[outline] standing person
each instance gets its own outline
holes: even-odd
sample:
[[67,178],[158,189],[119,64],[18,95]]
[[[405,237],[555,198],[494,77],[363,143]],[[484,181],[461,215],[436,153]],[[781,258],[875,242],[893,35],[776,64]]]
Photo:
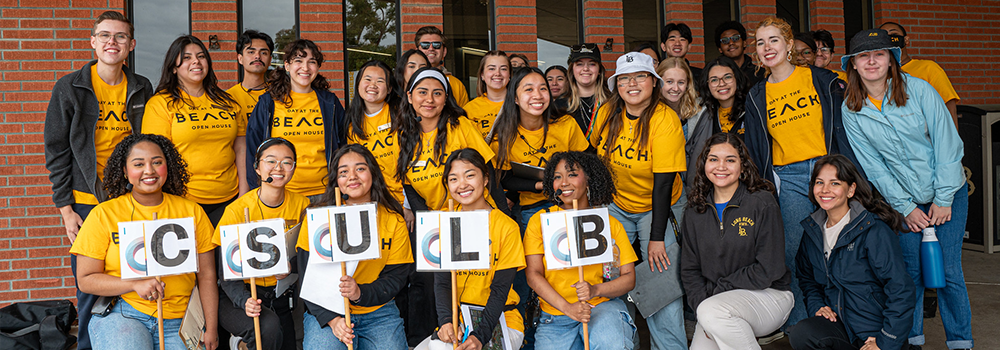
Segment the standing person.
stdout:
[[893,42],[901,51],[901,58],[899,62],[904,72],[918,78],[926,81],[932,85],[945,103],[948,110],[952,117],[954,124],[957,129],[957,103],[960,99],[950,80],[942,67],[932,60],[916,59],[909,56],[907,47],[910,43],[909,37],[903,26],[894,22],[885,22],[880,27],[888,32]]
[[[667,257],[666,247],[676,242],[675,230],[668,230],[672,204],[680,198],[683,186],[678,175],[686,170],[683,130],[677,115],[664,101],[660,91],[666,83],[655,72],[649,55],[634,52],[622,55],[617,61],[615,74],[608,79],[608,85],[616,85],[609,102],[598,111],[589,141],[615,175],[615,186],[617,191],[609,208],[610,214],[623,225],[630,243],[638,239],[642,255],[652,271],[665,271],[671,263]],[[683,322],[683,303],[679,298],[646,319],[650,327],[653,346],[658,349],[673,349],[687,345]]]
[[408,81],[412,74],[419,69],[429,65],[427,58],[420,50],[415,49],[411,49],[404,52],[400,57],[394,71],[394,84],[392,87],[392,94],[396,95],[397,107],[399,102],[406,98],[405,92]]
[[[737,64],[727,57],[721,56],[707,64],[703,73],[696,83],[704,109],[686,122],[684,128],[687,141],[685,147],[687,164],[693,164],[702,151],[707,140],[713,135],[720,132],[732,133],[742,138],[744,134],[745,103],[747,94],[746,76],[741,73]],[[697,167],[689,166],[685,174],[684,182],[686,194],[692,191],[695,177],[697,176]]]
[[794,35],[794,49],[797,53],[796,60],[792,63],[798,66],[815,66],[817,46],[809,33],[799,33]]
[[746,142],[750,156],[761,176],[776,184],[785,232],[785,262],[792,275],[791,289],[795,297],[795,304],[786,326],[790,326],[806,317],[803,299],[795,275],[795,258],[802,234],[800,222],[815,210],[808,197],[809,176],[817,159],[828,154],[843,154],[857,164],[852,148],[843,129],[840,106],[843,102],[844,83],[831,71],[819,68],[795,66],[791,62],[795,61],[797,53],[793,48],[793,36],[790,24],[776,17],[768,17],[757,25],[756,38],[757,55],[762,59],[762,69],[768,73],[767,78],[751,88],[746,103]]
[[[347,325],[343,315],[305,300],[306,311],[303,316],[304,334],[302,349],[325,349],[346,350],[349,343],[359,350],[406,350],[407,346],[402,319],[393,299],[405,285],[408,271],[412,270],[413,257],[406,225],[402,215],[402,207],[389,192],[374,156],[361,145],[351,144],[338,149],[331,161],[332,167],[323,196],[314,206],[318,207],[335,205],[337,200],[336,188],[340,188],[345,205],[375,203],[380,251],[380,258],[357,262],[357,267],[353,275],[340,277],[339,294],[350,301],[351,325]],[[320,275],[310,275],[308,270],[309,248],[309,235],[301,234],[296,245],[298,268],[304,279],[331,277]],[[307,221],[302,232],[310,232]]]
[[816,58],[814,65],[820,68],[826,68],[835,72],[841,80],[847,81],[847,74],[842,71],[834,69],[834,66],[828,66],[831,62],[835,47],[835,41],[831,33],[824,29],[819,29],[812,32],[812,36],[817,48],[815,52]]
[[904,262],[918,292],[909,342],[914,345],[923,345],[923,288],[920,254],[921,230],[933,226],[942,248],[946,286],[936,290],[949,349],[972,348],[971,309],[961,263],[962,245],[968,213],[968,190],[961,161],[964,154],[963,143],[949,119],[949,113],[933,86],[925,81],[904,73],[899,65],[900,51],[890,40],[888,31],[873,29],[858,33],[851,42],[850,54],[842,57],[842,66],[849,78],[843,110],[845,128],[859,160],[869,174],[868,178],[896,211],[904,215],[907,229],[914,232],[900,234]]
[[[489,211],[489,229],[490,268],[482,270],[458,270],[455,295],[459,296],[458,304],[469,304],[483,307],[482,320],[464,339],[455,333],[451,311],[452,305],[450,272],[435,272],[436,303],[438,314],[438,339],[428,338],[414,349],[423,350],[431,348],[431,342],[436,343],[433,348],[441,348],[451,344],[459,344],[456,349],[480,350],[493,339],[496,327],[506,327],[509,335],[508,341],[511,349],[520,349],[524,336],[524,324],[521,314],[514,308],[520,300],[519,295],[511,288],[516,273],[525,267],[524,252],[520,232],[515,221],[501,211],[494,208],[485,200],[485,189],[491,180],[484,158],[474,149],[467,148],[455,151],[447,159],[444,172],[446,176],[443,181],[447,187],[451,198],[457,203],[456,211]],[[505,317],[506,324],[499,324],[501,313]],[[464,324],[471,326],[472,320],[464,320]]]
[[734,61],[740,67],[740,71],[748,78],[748,86],[753,86],[765,78],[765,70],[755,65],[752,58],[745,53],[749,37],[745,28],[742,24],[736,21],[726,21],[716,27],[714,33],[715,43],[720,53]]
[[667,23],[661,30],[660,36],[662,41],[660,46],[667,58],[672,57],[683,59],[690,69],[694,78],[700,77],[702,69],[691,66],[689,61],[685,58],[693,41],[693,37],[690,27],[684,23]]
[[459,107],[464,107],[465,104],[469,102],[469,96],[465,86],[461,79],[454,77],[451,73],[447,72],[444,66],[444,60],[447,54],[446,37],[440,29],[434,26],[425,26],[418,29],[415,35],[414,43],[416,48],[423,52],[428,60],[430,67],[439,68],[447,76],[451,93]]
[[[219,309],[219,320],[220,326],[241,339],[249,349],[256,349],[253,317],[259,317],[263,348],[271,350],[296,350],[296,331],[292,311],[292,289],[287,289],[283,295],[276,295],[277,280],[286,278],[288,274],[255,279],[259,298],[255,300],[251,298],[249,279],[228,281],[220,278]],[[245,222],[244,210],[249,209],[249,222],[278,218],[283,219],[286,232],[298,224],[309,202],[305,196],[286,190],[285,185],[294,177],[296,153],[293,143],[282,138],[271,138],[259,145],[253,169],[259,179],[270,179],[261,182],[261,186],[249,192],[227,206],[218,226],[241,224]],[[221,231],[217,226],[212,240],[215,245],[221,246]],[[218,260],[218,275],[222,276],[222,261]],[[220,250],[219,255],[224,260],[229,252]]]
[[503,51],[488,51],[481,60],[477,74],[479,80],[476,91],[478,97],[469,102],[463,107],[466,112],[466,116],[478,129],[483,138],[489,133],[507,94],[507,85],[510,80],[511,68],[509,59]]
[[[699,106],[698,97],[695,87],[695,79],[686,61],[675,57],[667,57],[657,68],[657,73],[665,83],[661,93],[665,102],[679,117],[687,141],[688,129],[695,127],[687,125],[705,109]],[[687,203],[686,196],[682,191],[679,197],[672,201],[671,210],[679,225],[683,225],[681,221],[684,209]],[[682,183],[684,174],[692,170],[688,168],[688,171],[680,172],[676,180]],[[685,165],[690,159],[685,151]]]
[[[399,126],[397,110],[398,106],[391,103],[389,99],[394,93],[391,89],[397,85],[394,81],[390,68],[380,60],[370,60],[362,65],[356,76],[354,97],[346,114],[347,143],[356,143],[361,144],[373,154],[378,161],[381,172],[386,179],[386,184],[389,191],[398,202],[402,203],[404,198],[402,183],[395,178],[399,148],[396,142],[396,132]],[[406,210],[405,217],[411,217],[413,213]]]
[[[243,80],[225,91],[237,102],[237,112],[240,118],[249,118],[260,96],[266,92],[266,85],[272,58],[271,54],[274,50],[274,42],[268,34],[251,29],[243,32],[237,40],[236,50],[238,63],[243,72]],[[244,178],[240,177],[239,195],[241,196],[248,191],[249,187]],[[237,158],[237,162],[243,162],[243,158]]]
[[238,197],[241,185],[246,177],[246,164],[241,161],[246,155],[246,120],[235,100],[217,85],[217,80],[208,50],[198,38],[188,35],[176,38],[168,49],[161,71],[161,77],[157,92],[146,104],[147,112],[143,121],[143,132],[162,135],[174,143],[178,151],[188,164],[191,176],[187,198],[200,204],[207,214],[213,225],[217,225],[227,206]]
[[810,317],[789,328],[789,341],[794,349],[899,349],[907,344],[906,337],[912,327],[913,308],[915,299],[913,282],[907,274],[897,233],[903,230],[903,218],[884,202],[875,198],[869,188],[867,179],[863,178],[850,161],[841,154],[820,158],[812,175],[810,199],[821,208],[802,222],[805,232],[797,257],[799,278],[806,301]]
[[793,296],[789,290],[790,274],[784,263],[784,241],[779,209],[773,195],[774,186],[759,175],[742,141],[732,133],[719,133],[712,136],[697,159],[697,175],[685,214],[680,268],[681,277],[689,304],[696,312],[698,320],[690,348],[694,350],[713,349],[761,349],[754,337],[764,336],[778,329],[788,317],[793,304]]
[[567,78],[567,69],[564,67],[559,65],[555,65],[545,69],[545,76],[548,83],[553,100],[564,98],[568,88],[566,84]]
[[566,96],[566,113],[573,116],[583,133],[589,136],[592,120],[600,106],[606,102],[610,95],[605,84],[605,68],[602,63],[600,51],[597,44],[585,43],[571,47],[571,53],[567,62],[570,72],[567,83],[568,89]]
[[[202,341],[206,349],[213,350],[218,346],[217,328],[218,304],[216,270],[212,239],[212,225],[204,211],[197,203],[183,198],[189,176],[185,162],[169,140],[159,135],[149,134],[133,134],[124,138],[108,158],[105,176],[109,199],[98,205],[80,229],[80,234],[69,251],[78,256],[78,270],[75,276],[82,291],[95,295],[115,297],[115,301],[104,314],[93,314],[88,330],[94,349],[153,349],[160,345],[169,350],[183,350],[187,348],[178,333],[194,287],[198,287],[205,325]],[[194,232],[190,233],[195,241],[198,272],[162,277],[162,282],[152,278],[122,280],[118,236],[119,222],[152,220],[193,218]],[[162,297],[163,339],[165,344],[159,344],[157,317],[158,297]]]
[[[270,137],[282,137],[295,144],[299,156],[296,160],[297,176],[285,186],[290,190],[309,197],[312,202],[318,201],[326,188],[323,182],[328,176],[328,165],[337,149],[346,143],[344,110],[337,96],[329,90],[330,85],[319,70],[325,60],[316,43],[306,39],[299,39],[286,46],[283,65],[276,69],[268,83],[268,92],[261,96],[247,123],[247,145],[259,144]],[[247,147],[246,162],[250,167],[256,158],[256,147]],[[247,182],[252,189],[260,186],[257,177],[247,175]]]
[[511,68],[530,67],[528,59],[526,55],[518,53],[513,53],[509,55],[510,64]]
[[[614,217],[610,217],[609,227],[612,239],[608,244],[614,250],[615,260],[607,264],[594,264],[583,267],[584,281],[580,281],[577,269],[548,269],[544,257],[541,211],[531,218],[524,238],[528,283],[538,295],[541,312],[535,332],[535,350],[566,350],[583,349],[582,323],[589,323],[589,343],[592,349],[631,349],[636,327],[623,302],[619,297],[635,287],[634,263],[637,259],[622,226]],[[545,168],[543,193],[557,204],[547,208],[545,212],[573,210],[575,200],[580,210],[609,205],[615,191],[615,184],[611,173],[598,156],[582,152],[561,152],[554,155]],[[620,276],[612,280],[605,279],[604,267],[609,266],[620,270]]]
[[[46,113],[44,128],[44,146],[46,165],[52,185],[52,200],[62,216],[66,234],[71,244],[75,241],[80,227],[92,209],[101,201],[107,200],[107,193],[103,185],[105,165],[116,144],[134,131],[140,133],[145,103],[154,91],[148,79],[135,73],[123,63],[136,45],[132,23],[120,12],[106,11],[96,18],[90,41],[97,59],[88,63],[82,68],[63,77],[55,84]],[[82,292],[78,288],[76,293],[79,319],[78,350],[91,349],[88,328],[91,308],[98,297]],[[72,272],[76,274],[76,255],[70,254]]]

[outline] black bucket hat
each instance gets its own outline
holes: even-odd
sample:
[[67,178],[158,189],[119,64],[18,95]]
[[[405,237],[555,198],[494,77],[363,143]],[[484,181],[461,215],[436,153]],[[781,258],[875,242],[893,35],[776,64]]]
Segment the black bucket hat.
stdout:
[[901,50],[897,45],[893,43],[887,31],[880,29],[868,29],[858,33],[852,38],[849,53],[841,57],[842,65],[842,70],[846,71],[848,61],[854,56],[861,53],[880,50],[889,50],[894,56],[897,62],[901,62]]

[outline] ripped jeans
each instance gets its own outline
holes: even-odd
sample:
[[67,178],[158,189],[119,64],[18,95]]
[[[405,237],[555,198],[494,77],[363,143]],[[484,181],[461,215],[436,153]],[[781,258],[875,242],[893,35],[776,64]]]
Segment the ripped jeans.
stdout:
[[[600,303],[591,310],[591,318],[588,326],[590,345],[591,350],[631,350],[633,346],[633,340],[636,330],[634,323],[626,308],[624,302],[617,298]],[[553,315],[543,311],[537,323],[535,338],[535,350],[584,350],[582,324],[565,315]]]

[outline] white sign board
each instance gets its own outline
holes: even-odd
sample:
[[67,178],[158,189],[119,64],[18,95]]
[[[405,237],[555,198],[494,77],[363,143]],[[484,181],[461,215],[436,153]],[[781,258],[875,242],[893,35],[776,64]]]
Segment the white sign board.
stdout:
[[416,220],[417,266],[417,271],[445,271],[463,269],[488,269],[490,261],[489,240],[489,211],[470,211],[468,212],[418,212]]
[[[305,273],[303,277],[300,297],[333,312],[343,315],[345,314],[346,306],[344,302],[344,298],[340,292],[340,278],[342,277],[340,264],[332,264],[325,262],[316,261],[310,256]],[[355,261],[346,262],[347,274],[353,276],[357,268],[358,262]]]
[[582,266],[609,262],[613,260],[613,242],[610,231],[610,218],[607,208],[595,208],[585,210],[563,211],[542,214],[541,218],[542,222],[543,243],[547,268],[554,269]]
[[289,272],[289,265],[287,259],[288,252],[285,242],[284,219],[278,218],[250,223],[224,226],[220,227],[221,244],[223,248],[224,276],[225,280],[272,276]]
[[120,264],[122,279],[129,279],[181,274],[197,272],[198,268],[198,257],[193,218],[186,218],[123,222],[118,222]]
[[309,234],[310,261],[325,262],[338,262],[376,259],[380,257],[379,238],[376,213],[377,209],[374,203],[360,205],[316,208],[307,210],[307,219],[310,230]]

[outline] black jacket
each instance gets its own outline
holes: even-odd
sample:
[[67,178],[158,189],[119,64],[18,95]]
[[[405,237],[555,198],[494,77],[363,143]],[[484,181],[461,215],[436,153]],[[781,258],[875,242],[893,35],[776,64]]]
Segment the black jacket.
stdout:
[[754,86],[765,78],[765,70],[757,66],[753,63],[753,59],[748,55],[744,54],[743,57],[744,61],[740,68],[746,77],[749,86]]
[[[723,212],[723,219],[720,223],[714,204],[710,204],[703,214],[691,205],[685,210],[682,233],[681,278],[690,305],[695,311],[700,303],[713,295],[735,289],[758,290],[769,288],[785,291],[789,290],[790,274],[785,265],[784,234],[780,211],[772,193],[762,190],[750,193],[741,183]],[[714,194],[710,192],[706,198],[711,202]]]
[[[697,167],[696,162],[703,150],[706,142],[713,135],[722,131],[722,126],[720,122],[717,109],[711,106],[704,106],[701,110],[692,117],[684,122],[686,145],[685,143],[687,169],[683,174],[683,179],[687,193],[693,190],[693,182],[697,172]],[[736,135],[742,140],[744,135],[737,132],[740,129],[744,128],[745,111],[737,119],[730,132]]]
[[[97,159],[95,145],[95,131],[100,112],[100,107],[93,87],[91,67],[98,62],[94,60],[79,69],[59,79],[54,86],[46,112],[44,130],[44,147],[46,162],[53,193],[52,199],[57,207],[74,204],[73,190],[94,194],[98,201],[107,200],[107,194],[100,181],[97,172]],[[142,76],[134,74],[128,66],[122,66],[126,79],[126,115],[134,133],[140,133],[145,104],[154,92],[149,80]]]
[[829,306],[837,315],[837,321],[842,322],[852,342],[874,336],[879,349],[898,349],[905,344],[912,326],[913,312],[916,300],[914,284],[907,272],[898,238],[890,227],[856,201],[851,201],[850,205],[849,222],[840,233],[828,260],[824,255],[824,229],[827,218],[826,210],[819,210],[801,222],[805,230],[796,259],[798,280],[806,303],[807,315],[813,315],[824,306]]

